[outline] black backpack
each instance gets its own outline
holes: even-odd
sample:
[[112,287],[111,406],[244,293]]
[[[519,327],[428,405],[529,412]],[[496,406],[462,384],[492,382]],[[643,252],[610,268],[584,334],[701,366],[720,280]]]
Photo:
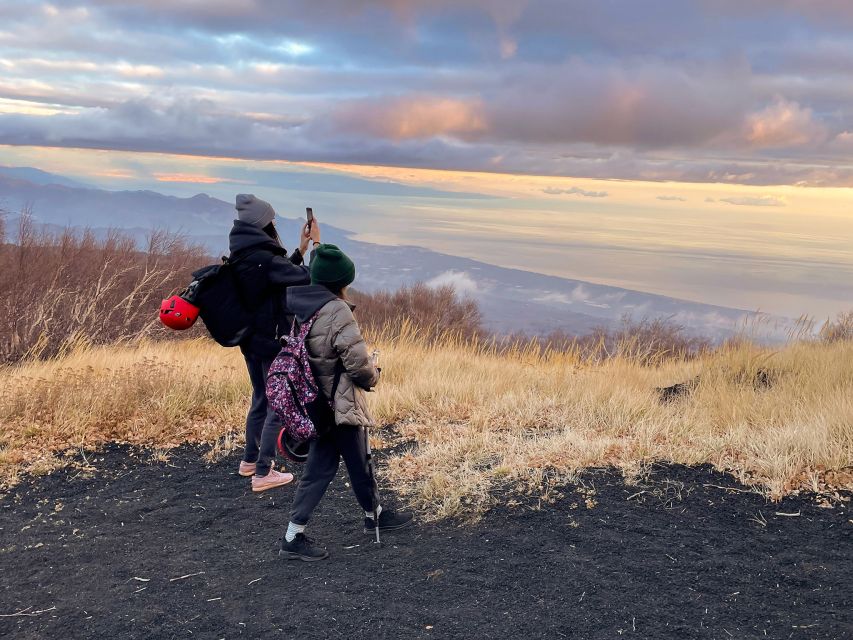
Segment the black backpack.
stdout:
[[219,344],[226,347],[234,347],[246,341],[254,331],[254,310],[246,303],[234,265],[246,258],[251,251],[243,255],[222,258],[222,263],[207,266],[191,274],[194,279],[182,296],[200,309],[199,314],[212,338]]

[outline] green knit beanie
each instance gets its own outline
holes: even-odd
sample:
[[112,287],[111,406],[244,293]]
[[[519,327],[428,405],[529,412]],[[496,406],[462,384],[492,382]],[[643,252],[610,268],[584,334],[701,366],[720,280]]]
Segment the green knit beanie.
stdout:
[[350,284],[354,281],[356,273],[353,261],[336,246],[332,244],[320,244],[313,253],[310,265],[311,284],[320,284],[337,291]]

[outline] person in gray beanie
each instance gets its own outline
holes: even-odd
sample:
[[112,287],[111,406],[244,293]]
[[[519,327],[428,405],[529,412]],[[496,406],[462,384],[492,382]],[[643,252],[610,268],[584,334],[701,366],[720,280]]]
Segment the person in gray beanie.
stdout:
[[294,317],[286,308],[285,293],[289,286],[305,285],[310,282],[309,268],[302,263],[310,241],[317,245],[320,240],[320,229],[316,219],[310,226],[305,225],[300,234],[299,247],[289,255],[282,245],[274,223],[275,211],[269,203],[251,194],[239,194],[236,198],[237,217],[229,234],[230,255],[244,302],[254,313],[253,330],[240,346],[245,359],[253,390],[251,406],[246,419],[246,443],[243,457],[238,471],[241,476],[252,477],[252,491],[259,492],[288,484],[293,480],[293,475],[273,469],[280,423],[267,401],[266,382],[268,371],[280,348],[279,338],[290,330]]
[[238,194],[236,197],[236,208],[239,220],[253,226],[261,229],[274,222],[275,215],[275,211],[269,203],[258,198],[252,194]]

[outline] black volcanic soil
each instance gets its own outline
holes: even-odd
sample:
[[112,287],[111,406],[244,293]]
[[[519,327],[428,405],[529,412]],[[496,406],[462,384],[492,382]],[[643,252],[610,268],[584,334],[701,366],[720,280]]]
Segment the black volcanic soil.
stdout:
[[17,487],[0,502],[0,636],[13,638],[576,638],[829,638],[853,638],[853,552],[850,502],[821,509],[813,499],[792,498],[773,505],[708,468],[658,467],[646,487],[626,486],[614,472],[590,472],[585,479],[594,492],[566,486],[555,503],[537,508],[537,501],[523,498],[520,506],[494,508],[476,525],[426,524],[391,535],[378,547],[361,530],[361,515],[341,476],[335,481],[309,530],[333,555],[322,563],[284,562],[276,556],[293,490],[290,486],[259,497],[250,493],[248,481],[236,475],[236,455],[212,466],[200,462],[200,450],[186,447],[173,451],[168,464],[147,462],[143,453],[113,446],[96,457],[99,474],[88,478],[71,469]]

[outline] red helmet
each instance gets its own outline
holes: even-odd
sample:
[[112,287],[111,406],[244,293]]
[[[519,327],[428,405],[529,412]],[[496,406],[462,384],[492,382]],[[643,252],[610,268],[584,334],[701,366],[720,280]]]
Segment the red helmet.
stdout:
[[190,328],[198,318],[200,309],[179,295],[174,295],[162,301],[159,316],[162,323],[168,327],[175,330],[182,330]]

